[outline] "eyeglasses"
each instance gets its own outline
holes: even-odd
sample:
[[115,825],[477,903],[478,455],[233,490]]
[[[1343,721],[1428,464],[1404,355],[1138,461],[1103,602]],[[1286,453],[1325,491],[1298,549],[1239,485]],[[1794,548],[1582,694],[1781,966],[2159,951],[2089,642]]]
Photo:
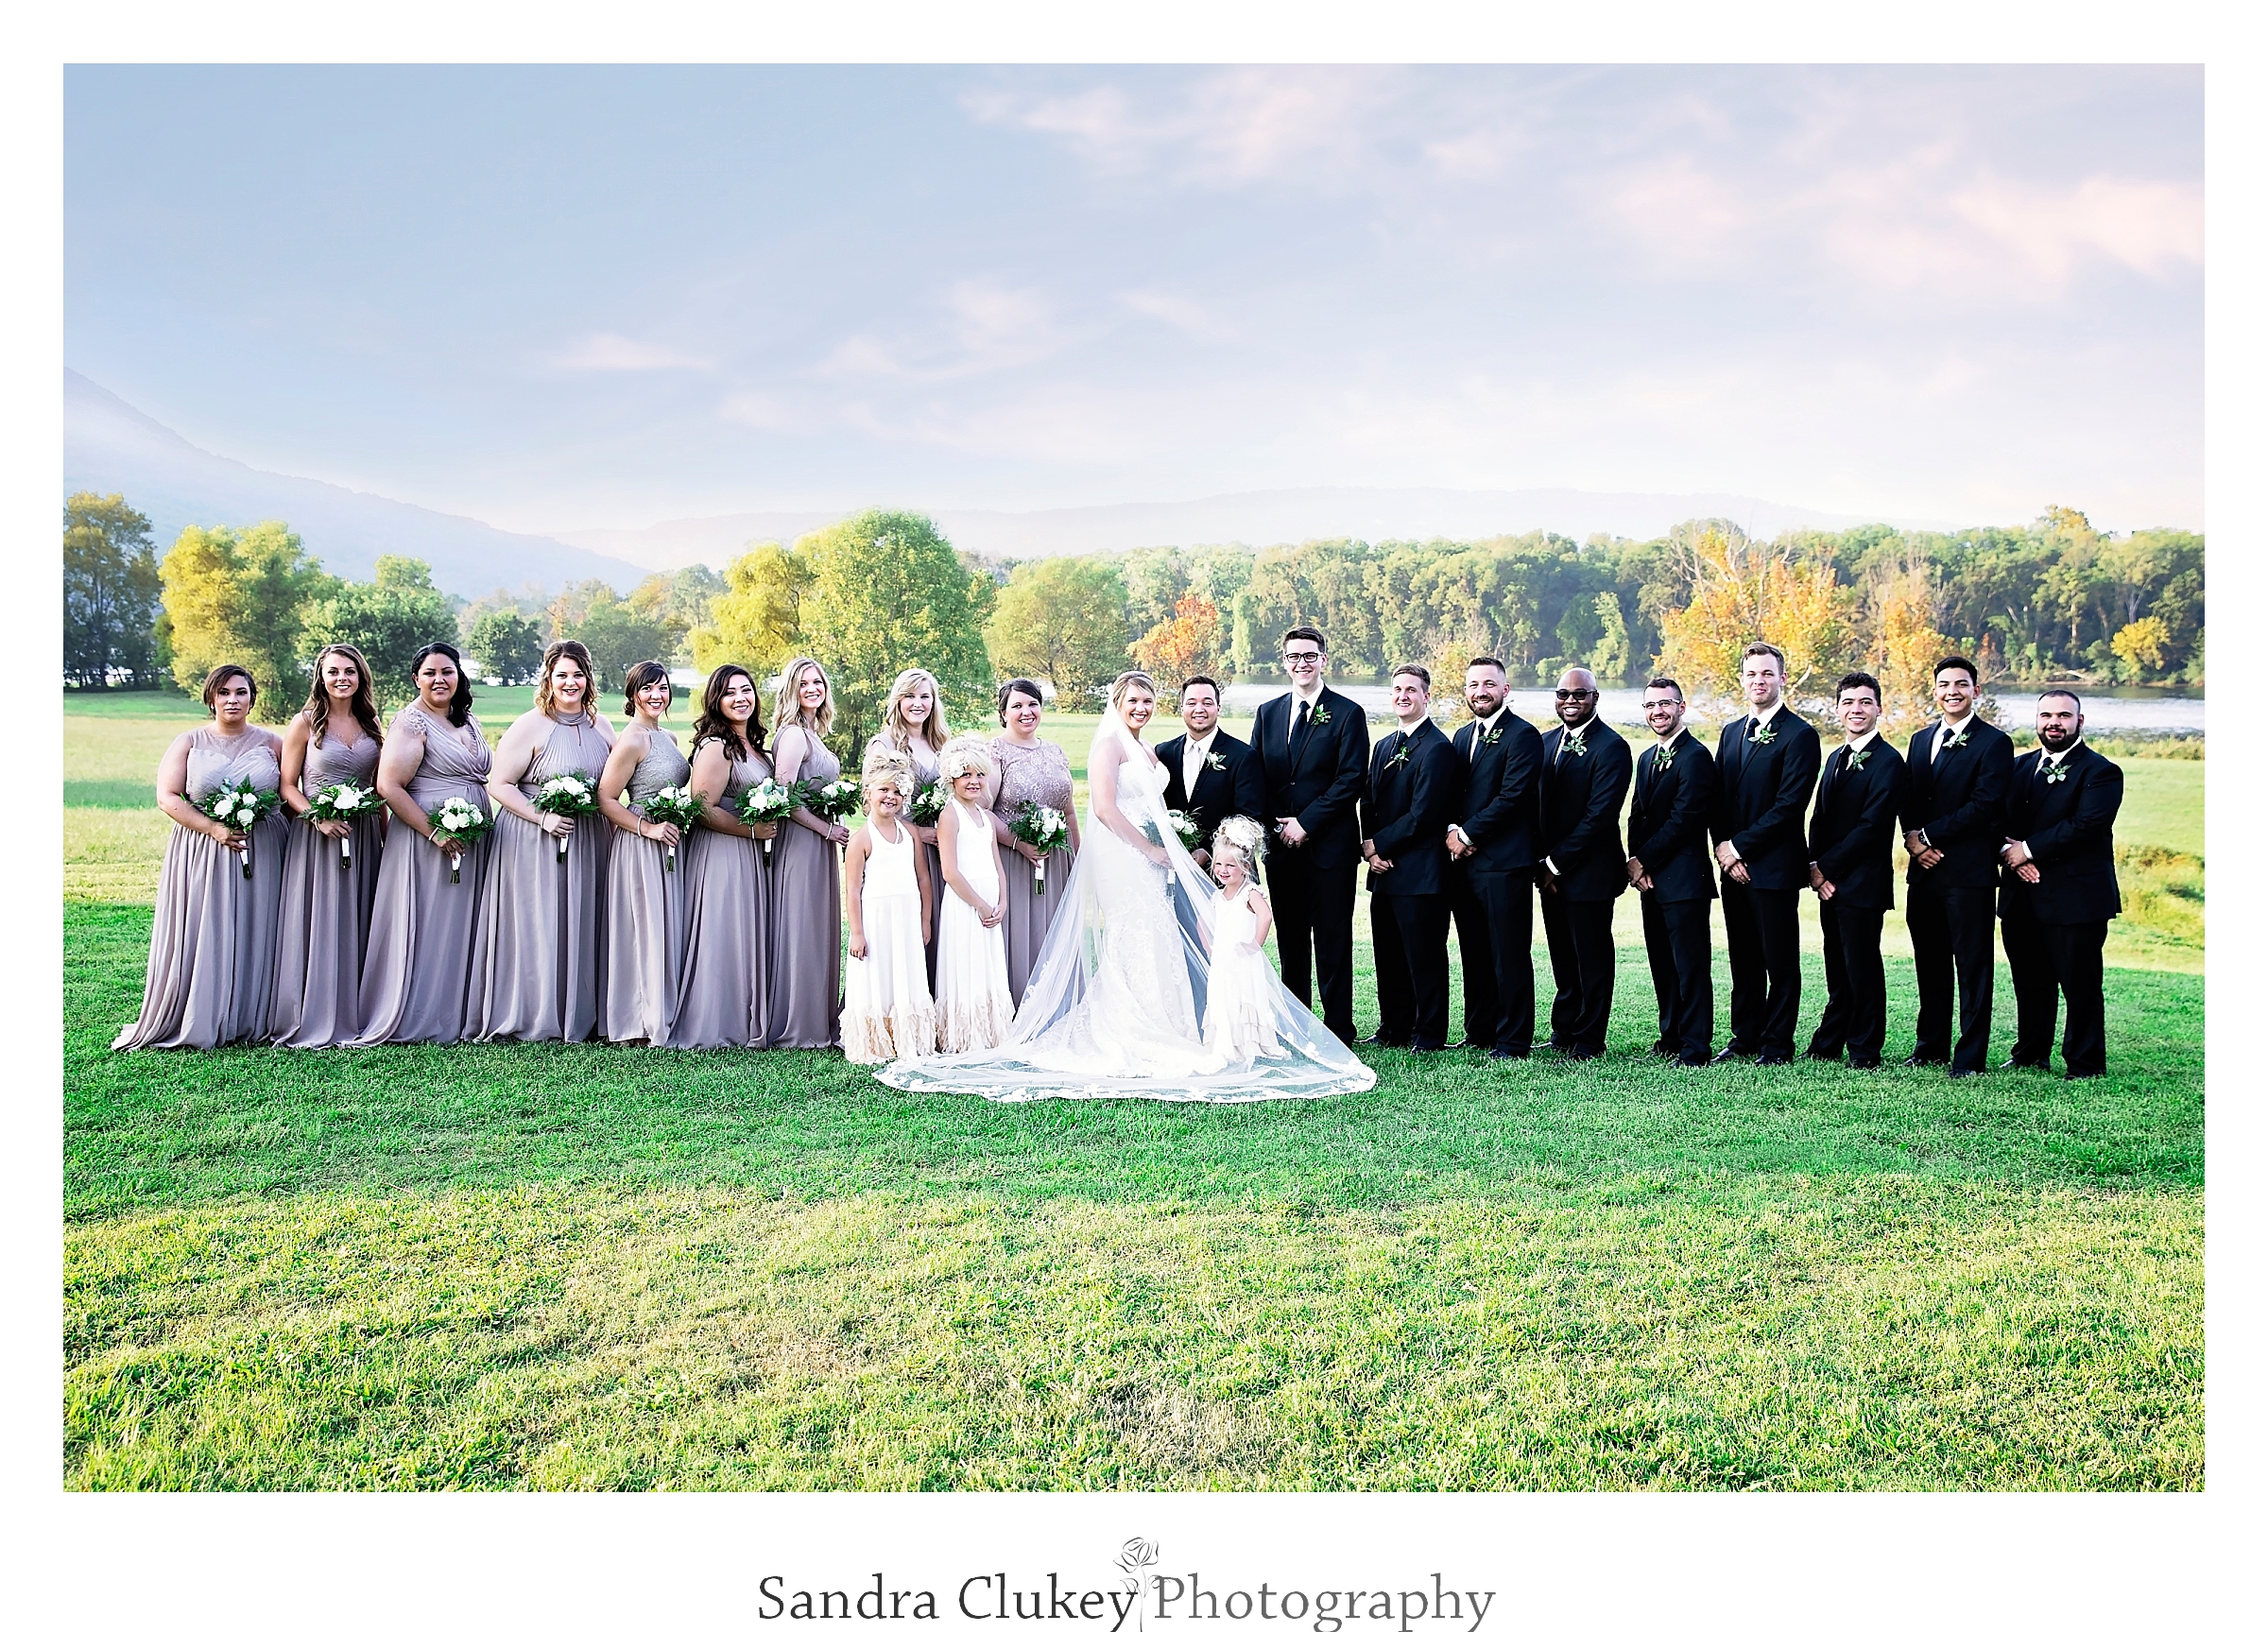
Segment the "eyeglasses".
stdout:
[[1323,660],[1323,654],[1316,652],[1286,652],[1283,656],[1282,661],[1285,666],[1310,666],[1318,665]]
[[1576,690],[1559,689],[1555,692],[1555,698],[1562,702],[1599,695],[1593,690]]

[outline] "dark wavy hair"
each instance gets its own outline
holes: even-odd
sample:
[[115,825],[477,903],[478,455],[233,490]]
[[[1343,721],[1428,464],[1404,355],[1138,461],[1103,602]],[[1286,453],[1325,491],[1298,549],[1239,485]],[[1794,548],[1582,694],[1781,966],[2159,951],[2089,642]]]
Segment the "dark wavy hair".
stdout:
[[461,728],[470,716],[473,698],[472,682],[464,668],[462,657],[455,646],[445,642],[434,642],[421,647],[414,655],[408,667],[414,686],[415,677],[427,658],[437,654],[446,657],[456,669],[457,681],[447,707],[447,716],[452,727]]
[[[636,695],[642,688],[656,681],[667,681],[669,677],[667,667],[657,660],[644,660],[629,665],[626,672],[624,683],[625,717],[634,717],[637,710]],[[663,713],[667,713],[668,707],[665,703]],[[674,687],[671,697],[674,702]]]
[[592,656],[586,644],[579,640],[564,639],[551,644],[543,654],[534,700],[537,709],[549,717],[557,718],[554,684],[557,665],[563,659],[571,659],[576,663],[584,680],[585,688],[581,713],[595,719],[594,698],[592,694],[599,682]]
[[739,760],[745,757],[733,722],[722,711],[725,687],[734,675],[747,679],[756,701],[746,727],[748,744],[759,755],[765,752],[765,731],[761,718],[762,701],[761,686],[747,669],[735,663],[721,664],[710,674],[704,687],[702,707],[694,727],[693,743],[696,753],[706,740],[721,741],[728,759]]
[[373,741],[383,743],[383,734],[376,713],[371,672],[367,661],[354,644],[335,642],[321,648],[313,659],[311,685],[304,711],[310,724],[311,741],[318,747],[326,742],[330,697],[322,677],[323,661],[335,653],[349,658],[357,669],[358,682],[349,707],[358,725]]

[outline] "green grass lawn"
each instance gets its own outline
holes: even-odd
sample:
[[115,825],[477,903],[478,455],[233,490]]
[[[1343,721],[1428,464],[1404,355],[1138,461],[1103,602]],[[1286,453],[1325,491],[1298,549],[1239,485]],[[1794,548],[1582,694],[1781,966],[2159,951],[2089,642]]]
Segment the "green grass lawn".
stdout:
[[[1611,1057],[1595,1065],[1376,1055],[1378,1090],[1334,1100],[1213,1108],[1119,1102],[1009,1106],[890,1091],[834,1054],[690,1057],[592,1045],[113,1057],[106,1042],[137,1007],[149,924],[147,862],[75,852],[91,825],[155,814],[89,805],[66,811],[64,1480],[73,1488],[496,1487],[2194,1488],[2203,1486],[2203,979],[2161,969],[2111,971],[2111,1077],[2079,1084],[2028,1072],[1955,1084],[1937,1072],[1658,1067],[1643,952],[1624,946]],[[66,778],[128,781],[123,732],[149,728],[160,750],[182,713],[67,709]],[[1911,974],[1891,964],[1892,1042],[1912,1036]],[[2130,813],[2147,770],[2201,773],[2196,761],[2127,762]],[[2014,1006],[2002,975],[1995,1057],[2005,1057]],[[1375,1020],[1363,937],[1358,1021]],[[1815,953],[1807,962],[1806,1022],[1821,1002]],[[1056,725],[1075,751],[1092,724]]]

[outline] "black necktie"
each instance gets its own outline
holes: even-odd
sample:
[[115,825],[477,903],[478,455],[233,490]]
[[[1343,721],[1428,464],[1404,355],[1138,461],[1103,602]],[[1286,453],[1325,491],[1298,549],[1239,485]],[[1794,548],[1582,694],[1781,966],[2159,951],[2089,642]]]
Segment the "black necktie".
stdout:
[[1294,742],[1298,741],[1307,728],[1312,705],[1303,700],[1299,705],[1298,712],[1294,730]]

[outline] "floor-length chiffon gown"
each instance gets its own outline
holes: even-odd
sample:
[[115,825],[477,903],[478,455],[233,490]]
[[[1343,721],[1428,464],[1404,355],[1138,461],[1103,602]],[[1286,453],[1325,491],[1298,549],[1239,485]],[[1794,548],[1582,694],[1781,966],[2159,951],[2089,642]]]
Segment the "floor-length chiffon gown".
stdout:
[[[499,804],[490,840],[472,948],[464,1031],[468,1040],[584,1041],[597,1033],[603,1004],[603,920],[612,824],[597,812],[575,818],[562,862],[558,838]],[[553,719],[517,788],[531,802],[547,780],[565,774],[584,777],[595,792],[610,747],[588,711]]]
[[[771,986],[770,1039],[773,1047],[825,1048],[839,1042],[841,938],[842,935],[840,850],[831,840],[792,819],[782,822],[774,850],[770,974]],[[798,783],[809,791],[837,779],[840,760],[816,737],[806,732],[807,750]],[[781,734],[804,730],[800,727],[785,727]]]
[[[383,817],[375,809],[351,822],[342,863],[342,840],[326,836],[305,820],[293,819],[285,841],[276,971],[269,1033],[276,1044],[304,1049],[343,1044],[361,1029],[360,983],[381,861]],[[299,788],[309,799],[331,787],[347,783],[374,789],[381,744],[366,733],[351,741],[308,741]]]
[[[1034,964],[1058,905],[1069,896],[1074,856],[1069,846],[1045,859],[1045,893],[1035,890],[1035,867],[1010,846],[1001,845],[998,851],[1008,885],[1003,922],[1009,987],[1014,1002],[1021,1003]],[[993,809],[1004,821],[1012,819],[1027,800],[1057,809],[1070,821],[1074,816],[1074,782],[1068,757],[1059,746],[1037,739],[1026,746],[1005,734],[993,738],[991,748],[999,772]]]
[[[244,854],[175,822],[161,868],[142,1008],[136,1021],[120,1029],[113,1049],[207,1047],[263,1039],[268,1033],[287,816],[270,816],[256,823],[250,838],[251,878],[243,877]],[[256,726],[235,738],[225,737],[214,727],[200,727],[190,733],[185,797],[198,803],[225,785],[246,781],[267,792],[281,788],[280,738]]]
[[[676,1009],[685,935],[684,888],[691,858],[708,836],[696,826],[678,848],[673,869],[667,846],[621,828],[613,828],[604,946],[607,975],[604,1035],[614,1042],[665,1040]],[[672,734],[657,730],[649,733],[645,752],[632,771],[624,794],[636,808],[663,787],[687,785],[691,767]]]
[[[677,1007],[665,1042],[670,1046],[689,1048],[763,1048],[767,1042],[772,877],[758,839],[703,829],[688,863],[681,857],[686,930]],[[770,761],[759,753],[741,761],[728,760],[727,803],[771,774]]]
[[[490,840],[467,847],[456,883],[451,884],[450,858],[440,846],[405,828],[395,826],[382,859],[362,976],[363,1026],[349,1045],[417,1041],[454,1042],[462,1035],[473,937]],[[397,714],[388,730],[417,732],[426,743],[422,760],[406,791],[412,802],[427,813],[453,796],[489,809],[486,785],[492,756],[475,717],[455,729],[414,702]]]

